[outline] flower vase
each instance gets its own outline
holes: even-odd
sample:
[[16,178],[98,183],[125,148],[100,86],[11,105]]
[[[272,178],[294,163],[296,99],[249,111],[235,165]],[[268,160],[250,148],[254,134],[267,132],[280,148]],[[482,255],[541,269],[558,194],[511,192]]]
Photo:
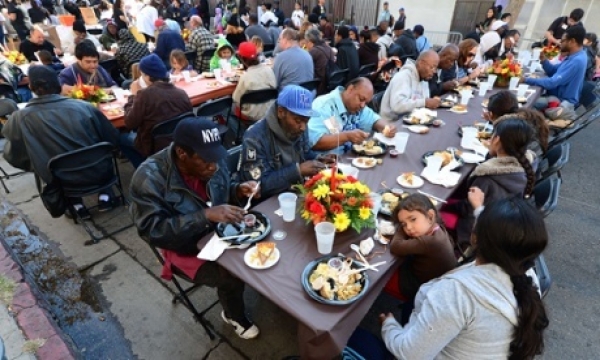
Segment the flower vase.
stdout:
[[505,88],[509,87],[510,78],[504,77],[498,77],[494,85],[497,87]]

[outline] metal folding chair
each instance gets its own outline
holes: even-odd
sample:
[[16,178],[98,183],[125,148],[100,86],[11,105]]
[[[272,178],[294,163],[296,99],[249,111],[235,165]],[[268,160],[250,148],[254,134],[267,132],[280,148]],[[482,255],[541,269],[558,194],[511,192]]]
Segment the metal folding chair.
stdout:
[[159,151],[167,147],[172,141],[173,133],[178,123],[185,118],[194,116],[193,114],[188,112],[180,115],[176,117],[162,122],[157,124],[152,128],[151,132],[152,140],[151,149],[151,153],[154,154]]

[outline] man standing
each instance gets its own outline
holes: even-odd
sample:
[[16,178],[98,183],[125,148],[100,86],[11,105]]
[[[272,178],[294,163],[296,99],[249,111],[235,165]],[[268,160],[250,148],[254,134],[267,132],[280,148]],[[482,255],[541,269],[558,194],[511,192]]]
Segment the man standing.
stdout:
[[430,80],[437,70],[439,59],[438,54],[432,50],[428,50],[420,55],[416,62],[409,59],[397,74],[395,74],[386,90],[381,103],[381,116],[391,121],[396,120],[403,114],[409,113],[415,109],[425,107],[432,109],[439,107],[440,103],[440,98],[435,98],[427,97],[428,85],[426,81]]
[[285,19],[285,15],[283,11],[280,8],[280,2],[279,0],[275,0],[274,3],[273,8],[273,12],[276,17],[277,17],[278,21],[277,25],[278,27],[282,27],[284,24]]
[[[30,90],[36,95],[24,109],[14,112],[2,129],[2,133],[7,141],[3,153],[6,160],[14,167],[28,171],[33,171],[46,184],[41,192],[42,196],[56,190],[57,186],[48,168],[48,161],[55,156],[105,141],[117,145],[118,141],[118,132],[102,113],[97,108],[86,102],[60,96],[61,86],[54,70],[45,66],[31,66],[28,73]],[[72,198],[73,209],[68,211],[76,211],[82,219],[90,219],[90,214],[84,206],[81,198]],[[112,208],[111,192],[99,195],[99,211],[105,211]],[[66,209],[60,209],[57,204],[44,201],[45,205],[53,217],[60,217]]]
[[266,3],[262,5],[263,13],[260,19],[261,25],[267,28],[269,27],[271,23],[278,23],[278,19],[275,14],[271,11],[272,7],[272,3]]
[[326,14],[325,1],[326,0],[318,0],[318,4],[312,9],[312,13],[317,15],[318,16],[324,14]]
[[70,49],[70,52],[73,53],[76,46],[84,40],[90,40],[96,48],[101,47],[101,44],[98,39],[94,36],[88,33],[83,20],[77,20],[73,23],[72,28],[74,36],[73,48]]
[[281,193],[288,190],[293,185],[302,182],[305,177],[314,175],[326,167],[324,163],[314,160],[315,154],[310,150],[306,128],[309,119],[318,114],[311,109],[313,96],[310,91],[296,85],[288,85],[280,93],[276,103],[271,106],[264,119],[258,122],[247,130],[244,136],[241,167],[240,172],[243,180],[253,180],[261,182],[261,197],[267,198]]
[[397,21],[395,22],[401,24],[401,28],[404,29],[406,26],[406,20],[407,18],[405,12],[405,10],[402,6],[399,10],[399,17]]
[[308,123],[310,145],[314,151],[341,154],[348,150],[352,144],[358,144],[367,139],[371,131],[383,132],[386,137],[394,137],[396,132],[395,126],[382,119],[370,108],[366,106],[373,96],[373,87],[371,81],[363,77],[352,79],[345,87],[338,87],[328,94],[318,97],[313,103],[313,109],[318,112]]
[[95,85],[106,89],[117,86],[115,82],[102,66],[99,66],[99,60],[100,56],[94,44],[88,40],[84,40],[75,47],[75,55],[77,62],[61,71],[59,78],[62,88],[62,94],[67,95],[77,83],[80,78],[84,84],[91,85]]
[[563,16],[558,18],[554,20],[547,30],[545,35],[546,41],[550,44],[560,45],[561,40],[563,35],[568,28],[575,26],[582,26],[583,28],[583,23],[581,21],[584,15],[584,10],[580,8],[576,8],[571,12],[569,16]]
[[158,18],[158,12],[155,4],[153,0],[144,0],[144,5],[138,13],[136,21],[136,25],[138,32],[142,34],[145,38],[146,42],[154,42],[155,22]]
[[224,322],[233,326],[237,335],[243,339],[252,339],[259,335],[259,329],[246,318],[243,295],[244,283],[215,262],[198,259],[197,241],[212,231],[217,223],[240,223],[243,219],[245,211],[239,206],[252,192],[259,191],[257,182],[232,183],[226,163],[227,152],[222,145],[216,124],[209,120],[192,117],[181,120],[175,130],[172,144],[144,162],[133,175],[130,187],[130,212],[141,238],[162,250],[165,261],[162,277],[170,280],[174,269],[180,270],[196,283],[216,288],[219,301],[223,309],[221,316]]
[[383,9],[379,15],[377,23],[380,24],[380,23],[385,21],[386,22],[389,24],[391,24],[391,14],[389,11],[389,4],[386,0],[383,4]]
[[[545,110],[545,115],[552,119],[574,120],[576,116],[574,109],[579,103],[587,65],[587,56],[583,44],[586,32],[583,26],[572,26],[566,30],[560,42],[561,52],[569,54],[562,62],[555,65],[550,63],[545,57],[542,51],[540,55],[541,64],[548,77],[542,78],[525,78],[524,82],[529,85],[541,86],[546,91],[546,97],[542,97],[535,103],[534,107],[541,111]],[[552,102],[560,106],[549,108]]]
[[357,48],[353,42],[349,37],[349,28],[346,26],[339,26],[336,37],[336,47],[338,51],[336,62],[340,70],[348,69],[349,71],[347,79],[349,80],[357,77],[359,71],[360,65]]
[[200,72],[210,71],[210,56],[203,57],[204,51],[214,48],[214,41],[212,35],[203,25],[201,17],[195,15],[190,18],[190,27],[192,31],[189,38],[187,49],[191,51],[196,51],[196,58],[194,68]]
[[286,85],[293,84],[299,84],[308,81],[313,80],[314,76],[314,69],[312,59],[308,52],[299,47],[298,40],[298,32],[293,29],[286,29],[280,34],[279,46],[283,52],[275,57],[273,71],[277,80],[278,88],[281,91]]
[[452,71],[456,66],[456,62],[459,57],[459,49],[457,45],[450,43],[442,48],[438,54],[439,56],[439,61],[438,68],[436,72],[429,81],[429,92],[431,97],[440,96],[456,88],[458,84],[456,80],[456,72]]
[[20,44],[19,50],[26,58],[29,62],[38,61],[37,56],[36,58],[35,53],[42,50],[46,50],[52,54],[57,55],[57,56],[62,54],[61,50],[57,48],[51,43],[47,40],[45,40],[43,31],[38,25],[34,25],[31,29],[29,38]]
[[208,0],[200,0],[199,7],[199,14],[198,14],[202,20],[202,23],[206,29],[207,30],[209,29],[210,23],[210,12]]

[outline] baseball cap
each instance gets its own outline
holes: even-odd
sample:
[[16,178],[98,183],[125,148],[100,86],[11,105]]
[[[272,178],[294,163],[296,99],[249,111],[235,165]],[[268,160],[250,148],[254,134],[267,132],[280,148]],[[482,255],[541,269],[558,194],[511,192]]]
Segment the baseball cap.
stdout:
[[158,28],[164,25],[165,25],[165,21],[161,18],[159,18],[155,20],[154,24],[156,28]]
[[295,114],[306,117],[318,116],[318,113],[312,109],[312,103],[314,99],[312,92],[298,85],[287,85],[280,92],[277,99],[277,105],[282,107]]
[[248,59],[254,59],[258,56],[256,47],[254,43],[246,41],[247,42],[243,42],[239,45],[237,53],[240,57]]
[[193,149],[196,154],[205,161],[211,163],[215,163],[226,158],[227,152],[221,142],[221,138],[217,124],[210,119],[206,118],[190,116],[185,118],[178,123],[173,134],[173,140],[175,144],[186,146]]
[[496,31],[503,26],[507,25],[507,23],[502,21],[494,21],[490,28],[492,31]]

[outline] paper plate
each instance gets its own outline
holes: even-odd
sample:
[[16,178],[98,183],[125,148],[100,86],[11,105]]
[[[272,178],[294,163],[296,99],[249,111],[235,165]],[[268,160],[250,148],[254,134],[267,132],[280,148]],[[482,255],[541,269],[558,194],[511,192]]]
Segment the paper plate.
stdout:
[[415,189],[418,188],[422,187],[424,184],[424,180],[420,177],[416,175],[413,176],[413,180],[412,184],[408,183],[404,177],[405,176],[401,175],[397,177],[397,180],[398,184],[405,188]]
[[485,161],[485,157],[479,154],[467,152],[463,152],[461,156],[462,160],[466,163],[471,164],[477,164],[482,162]]
[[377,166],[377,160],[369,157],[357,157],[359,158],[354,158],[352,161],[352,165],[358,168],[366,169],[371,168]]
[[275,265],[279,261],[280,257],[280,252],[278,248],[275,248],[273,252],[265,264],[260,264],[257,254],[257,247],[255,246],[250,248],[245,252],[244,257],[244,261],[247,266],[253,269],[261,270],[263,269],[267,269]]

